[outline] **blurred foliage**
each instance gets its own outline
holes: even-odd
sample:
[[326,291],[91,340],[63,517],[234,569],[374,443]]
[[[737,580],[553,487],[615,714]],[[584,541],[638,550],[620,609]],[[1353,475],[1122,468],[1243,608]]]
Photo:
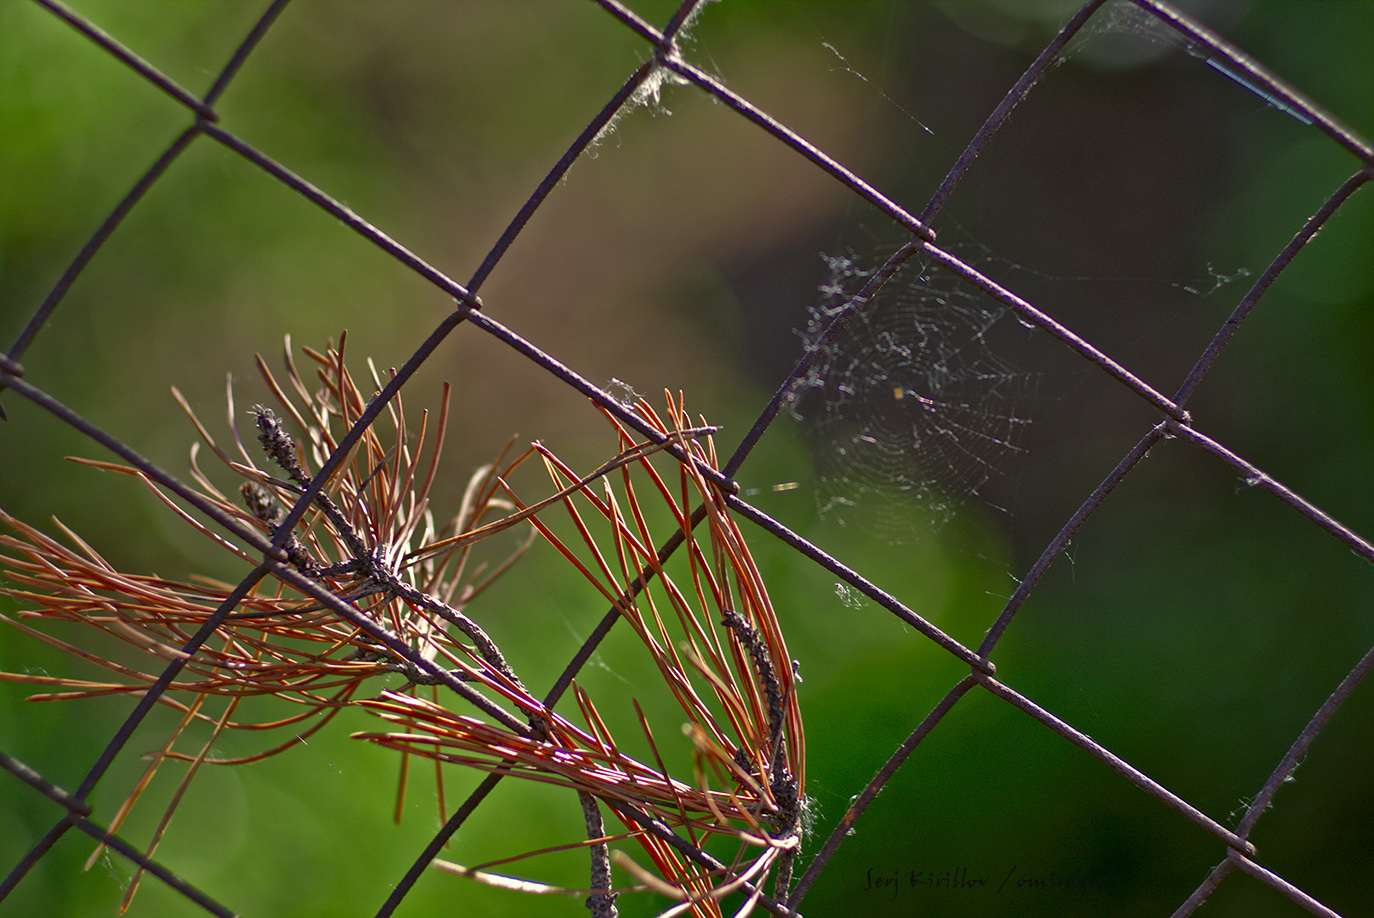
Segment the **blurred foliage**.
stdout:
[[[1207,456],[1166,441],[1102,507],[1031,598],[993,656],[1001,678],[1227,825],[1374,636],[1374,572],[1308,523]],[[1133,53],[1082,47],[1022,102],[936,225],[942,239],[1168,393],[1252,279],[1357,164],[1346,152],[1182,52],[1132,33]],[[596,382],[619,378],[647,395],[678,388],[734,443],[793,360],[827,252],[889,245],[895,236],[831,180],[719,105],[670,87],[661,107],[629,114],[553,193],[481,292],[491,313]],[[221,122],[462,282],[543,174],[648,51],[593,3],[301,3],[290,5],[220,103]],[[167,393],[176,383],[208,424],[221,417],[225,375],[249,378],[255,351],[277,365],[284,335],[312,347],[348,328],[352,355],[398,366],[449,307],[443,296],[337,222],[203,137],[159,181],[80,278],[24,358],[29,379],[177,474],[194,434]],[[1155,915],[1171,911],[1225,852],[1202,831],[1038,725],[975,691],[936,730],[874,804],[805,901],[806,914]],[[705,11],[686,53],[904,205],[919,208],[974,130],[1074,4],[723,2]],[[801,439],[780,420],[741,477],[756,501],[966,643],[975,646],[1040,548],[1153,419],[1147,409],[1052,342],[1014,326],[1003,336],[1009,359],[1041,378],[1025,457],[981,503],[917,543],[895,545],[816,515]],[[1299,257],[1236,337],[1190,406],[1201,427],[1368,537],[1374,530],[1374,221],[1366,188]],[[432,783],[414,774],[402,826],[390,823],[395,759],[336,730],[281,759],[201,775],[160,853],[172,868],[244,914],[371,914],[435,829]],[[184,110],[38,6],[0,2],[0,334],[10,341],[100,221],[188,122]],[[754,547],[802,674],[819,833],[963,672],[954,661],[790,552],[759,537]],[[135,485],[62,460],[99,450],[10,394],[0,435],[0,505],[38,526],[56,514],[121,567],[175,574],[241,575]],[[1372,706],[1367,687],[1336,716],[1254,835],[1263,861],[1341,910],[1370,900]],[[511,436],[540,439],[590,469],[615,447],[586,403],[522,360],[461,327],[406,392],[409,406],[434,405],[441,379],[456,387],[445,501]],[[1366,138],[1374,136],[1370,67],[1374,7],[1367,3],[1215,2],[1197,14]],[[473,607],[532,687],[547,686],[605,608],[545,550]],[[82,0],[76,8],[193,92],[203,92],[265,4]],[[24,687],[0,685],[0,747],[73,789],[128,710],[125,701],[24,704]],[[570,795],[505,782],[444,855],[465,864],[578,837],[581,817]],[[71,832],[0,909],[0,915],[108,916],[128,869],[120,862],[79,870],[92,845]],[[580,901],[526,898],[436,874],[424,877],[400,914],[582,914]],[[1102,881],[1081,894],[866,888],[876,878],[964,870],[976,875],[1068,876]],[[59,815],[43,798],[0,777],[0,869],[8,870]],[[1209,915],[1298,914],[1297,908],[1252,880],[1231,877],[1207,905]],[[113,812],[162,734],[153,719],[95,793],[96,818]],[[613,638],[582,678],[591,693],[634,695],[644,672]],[[81,675],[84,664],[4,630],[0,670]],[[145,881],[130,916],[187,915],[185,901]],[[586,882],[581,856],[540,860],[540,877],[570,885]],[[145,839],[159,809],[151,805],[123,833]],[[650,22],[665,22],[672,3],[633,3]],[[449,774],[450,807],[479,776]],[[622,914],[651,914],[652,899],[625,897]],[[262,396],[240,390],[238,411]]]

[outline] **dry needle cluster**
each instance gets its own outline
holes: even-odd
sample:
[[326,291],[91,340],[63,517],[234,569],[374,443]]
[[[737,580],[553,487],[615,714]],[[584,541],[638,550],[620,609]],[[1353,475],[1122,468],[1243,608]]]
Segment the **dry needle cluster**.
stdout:
[[[569,788],[581,801],[593,865],[587,903],[594,915],[614,915],[619,892],[650,888],[676,901],[667,914],[722,915],[724,897],[738,892],[739,910],[780,910],[803,829],[805,756],[794,669],[762,580],[718,487],[702,472],[717,467],[708,426],[689,420],[679,396],[662,416],[642,400],[632,408],[651,436],[636,435],[604,408],[617,440],[615,458],[581,476],[540,444],[473,474],[457,512],[441,521],[429,506],[450,413],[447,386],[437,416],[423,413],[412,427],[397,395],[317,487],[311,486],[385,380],[372,367],[366,397],[346,368],[343,341],[335,348],[302,351],[314,373],[299,373],[288,342],[284,386],[259,357],[258,366],[276,405],[251,408],[256,444],[240,435],[231,386],[228,405],[232,445],[221,446],[179,397],[201,436],[190,457],[200,502],[190,509],[138,469],[84,460],[88,464],[138,477],[188,524],[264,575],[237,585],[197,577],[185,582],[119,571],[66,526],[56,539],[0,510],[2,586],[23,610],[6,624],[106,668],[111,678],[100,683],[25,673],[0,677],[47,687],[35,701],[153,692],[180,717],[110,826],[116,830],[163,763],[186,762],[176,800],[202,766],[252,762],[299,745],[348,706],[361,706],[385,720],[385,729],[353,735],[404,754]],[[542,699],[531,692],[479,622],[482,592],[540,537],[568,562],[566,572],[594,584],[618,627],[631,627],[683,716],[655,725],[633,701],[641,735],[616,741],[591,696],[571,680]],[[73,621],[132,645],[141,664],[120,663],[48,634],[47,623]],[[210,751],[224,731],[266,731],[283,738],[246,757],[217,759]],[[513,469],[537,458],[552,484],[552,495],[527,504],[508,481]],[[548,893],[544,885],[436,860],[435,866],[496,885]],[[504,529],[525,534],[504,554],[479,562],[474,547]],[[227,494],[201,470],[202,445],[239,479]],[[671,774],[663,736],[682,733],[690,740],[691,758]],[[705,851],[709,838],[735,839],[733,858],[721,861]],[[187,727],[208,723],[210,738],[189,745]],[[173,814],[172,804],[147,847],[151,857]],[[612,883],[612,859],[630,876],[629,886]],[[650,531],[666,507],[675,529]],[[262,695],[292,703],[285,717],[280,704],[258,704]],[[601,822],[606,810],[622,827],[609,832]],[[554,709],[569,686],[572,708]]]

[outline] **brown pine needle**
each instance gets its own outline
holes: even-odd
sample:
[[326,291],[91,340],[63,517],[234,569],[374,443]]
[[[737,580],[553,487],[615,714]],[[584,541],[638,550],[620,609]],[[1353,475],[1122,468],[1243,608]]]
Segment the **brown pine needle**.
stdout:
[[[439,523],[429,505],[451,419],[447,384],[437,414],[422,412],[413,426],[398,396],[363,433],[288,534],[280,527],[386,375],[369,362],[370,388],[361,390],[346,368],[343,337],[336,348],[301,351],[316,372],[308,384],[287,349],[285,382],[279,382],[259,357],[257,368],[276,406],[252,408],[263,459],[238,430],[232,385],[226,396],[231,436],[241,458],[230,457],[174,389],[200,440],[191,449],[192,478],[230,532],[201,518],[139,471],[108,462],[77,459],[84,466],[134,476],[183,521],[246,565],[257,565],[267,539],[279,546],[274,557],[348,604],[323,605],[280,577],[259,582],[194,654],[182,649],[235,588],[201,576],[185,582],[123,572],[58,521],[62,542],[0,512],[0,562],[9,572],[5,591],[26,611],[0,621],[112,673],[111,682],[4,673],[0,678],[55,689],[33,698],[51,700],[146,692],[171,660],[184,664],[180,675],[156,700],[182,714],[112,820],[118,829],[167,761],[188,763],[145,850],[152,856],[201,766],[252,763],[302,744],[350,705],[372,710],[390,729],[354,735],[401,753],[395,814],[399,820],[412,755],[434,761],[441,819],[446,817],[442,766],[454,764],[567,788],[579,793],[590,837],[564,845],[593,851],[593,886],[610,883],[607,844],[632,841],[653,868],[616,856],[639,883],[621,890],[566,890],[437,861],[443,869],[503,888],[604,895],[653,888],[679,901],[670,912],[718,916],[721,896],[745,888],[752,908],[764,876],[796,850],[804,801],[804,750],[791,663],[761,577],[720,493],[702,471],[714,467],[713,426],[688,417],[681,394],[668,398],[666,415],[641,402],[636,409],[651,435],[634,435],[608,411],[618,452],[587,475],[579,475],[539,441],[508,461],[510,445],[470,479],[455,517]],[[647,762],[616,741],[598,703],[574,683],[577,725],[532,696],[465,606],[541,537],[617,610],[655,667],[691,746],[687,762],[673,764],[659,747],[644,707],[632,704]],[[144,663],[118,663],[24,623],[75,622],[123,641]],[[290,730],[290,738],[242,755],[214,758],[209,751],[226,731]],[[554,492],[526,503],[512,485],[513,472],[537,455]],[[526,523],[530,534],[496,564],[472,556],[479,542]],[[678,562],[666,565],[656,553],[665,536],[652,523],[664,511],[684,540]],[[241,486],[221,489],[195,461],[203,443]],[[440,702],[441,683],[458,692],[463,682],[476,713],[456,713]],[[729,837],[738,845],[733,861],[720,864],[701,850],[711,837]],[[371,695],[367,680],[396,672],[409,680],[406,689]],[[209,723],[210,738],[191,751],[179,748],[192,723]],[[261,695],[298,705],[297,714],[255,713]],[[622,822],[625,832],[607,834],[601,824],[602,806]],[[571,524],[571,535],[558,535],[551,514]],[[432,700],[417,697],[417,684],[434,685]]]

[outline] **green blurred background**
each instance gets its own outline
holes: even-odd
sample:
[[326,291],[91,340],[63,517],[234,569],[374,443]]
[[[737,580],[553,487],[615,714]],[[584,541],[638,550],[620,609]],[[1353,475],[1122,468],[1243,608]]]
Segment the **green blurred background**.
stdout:
[[[1310,524],[1206,455],[1167,441],[1108,500],[1037,589],[993,655],[1002,679],[1229,826],[1315,710],[1374,640],[1374,570]],[[1353,157],[1129,18],[1094,32],[1023,102],[936,223],[942,241],[1082,334],[1162,391],[1171,392],[1248,284],[1357,163]],[[618,379],[649,395],[681,388],[731,449],[792,362],[829,253],[890,251],[901,235],[827,176],[705,96],[668,86],[660,105],[628,114],[550,197],[481,292],[489,312],[597,383]],[[591,2],[299,2],[287,8],[218,105],[223,126],[307,178],[457,280],[464,282],[536,183],[648,51]],[[28,379],[180,476],[194,432],[169,395],[175,384],[219,436],[227,374],[241,410],[266,396],[253,374],[254,352],[278,366],[283,337],[317,348],[347,328],[353,369],[399,365],[449,308],[443,296],[368,243],[212,141],[197,139],[94,259],[23,359]],[[1175,908],[1225,853],[1207,834],[1029,719],[975,691],[954,710],[880,796],[803,903],[806,915],[1160,915]],[[717,3],[704,12],[686,54],[908,208],[918,212],[970,135],[1075,4],[989,2]],[[782,418],[740,476],[759,503],[967,644],[975,646],[1043,545],[1153,419],[1144,404],[1047,338],[1005,321],[998,352],[1037,380],[1025,453],[948,524],[895,545],[851,519],[821,518],[801,433]],[[1366,188],[1295,262],[1243,328],[1191,405],[1199,426],[1366,536],[1374,531],[1374,221]],[[413,780],[402,826],[390,822],[395,758],[345,737],[377,724],[360,714],[284,757],[198,776],[158,856],[173,869],[244,915],[371,915],[436,827],[432,785]],[[188,121],[180,107],[36,4],[0,1],[0,338],[7,346],[91,232]],[[752,543],[801,670],[819,843],[865,781],[965,670],[871,604],[849,600],[824,573],[759,535]],[[36,525],[58,516],[122,569],[236,579],[243,572],[131,482],[62,461],[101,450],[11,394],[0,433],[0,507]],[[1374,704],[1366,687],[1341,710],[1253,835],[1263,863],[1349,915],[1372,898]],[[433,407],[441,380],[454,383],[454,423],[437,510],[456,504],[469,473],[512,435],[544,441],[577,467],[593,468],[615,445],[585,401],[472,328],[459,328],[406,392],[410,408]],[[1365,137],[1374,136],[1374,6],[1364,2],[1212,2],[1197,14]],[[536,692],[551,681],[605,607],[551,551],[540,549],[472,608]],[[82,0],[75,8],[193,92],[203,93],[264,4]],[[74,788],[131,705],[126,701],[26,704],[24,686],[0,684],[0,748]],[[580,815],[570,795],[505,782],[446,855],[469,864],[579,837]],[[70,832],[3,905],[0,915],[112,916],[128,871],[121,861],[80,872],[92,844]],[[432,872],[399,914],[578,915],[580,900],[521,897]],[[662,713],[659,736],[677,738],[676,723],[624,635],[616,635],[580,681],[629,727],[629,696]],[[59,815],[47,800],[0,776],[0,869],[8,870]],[[1096,883],[1084,893],[865,888],[877,877],[1071,877]],[[93,797],[98,820],[111,817],[170,721],[160,714],[142,729]],[[93,669],[8,629],[0,632],[0,670],[89,677]],[[1207,915],[1300,914],[1285,898],[1238,875],[1212,896]],[[573,886],[586,881],[582,858],[518,864],[514,871]],[[146,880],[129,915],[187,915],[193,908]],[[164,775],[122,833],[145,841],[172,789]],[[664,903],[627,896],[622,914],[651,914]],[[672,4],[636,2],[648,21],[665,23]],[[478,779],[450,773],[450,804]]]

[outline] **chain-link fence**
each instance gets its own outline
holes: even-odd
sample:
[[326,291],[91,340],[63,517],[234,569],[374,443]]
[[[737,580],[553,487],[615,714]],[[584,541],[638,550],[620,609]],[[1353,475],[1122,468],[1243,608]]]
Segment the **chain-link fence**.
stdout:
[[[1,366],[7,569],[0,654],[1,851],[0,914],[113,914],[136,884],[128,914],[578,914],[610,837],[616,905],[591,895],[593,913],[764,909],[775,914],[1192,914],[1358,914],[1371,897],[1370,702],[1358,685],[1373,661],[1374,282],[1368,196],[1371,109],[1368,4],[1209,4],[1193,18],[1159,2],[776,4],[473,3],[0,5],[4,322],[16,338]],[[397,571],[476,546],[467,574],[437,567],[418,593],[360,545],[390,525],[411,548]],[[247,675],[266,658],[292,662],[246,736]],[[506,480],[469,477],[513,435],[545,444]],[[633,396],[684,392],[686,412],[652,418]],[[553,493],[553,500],[479,541],[474,527]],[[285,449],[258,404],[300,408]],[[205,429],[189,488],[177,471],[197,436],[168,387]],[[653,630],[650,602],[679,610],[687,636]],[[578,549],[577,506],[615,531]],[[235,498],[211,442],[248,478]],[[421,538],[429,505],[457,524]],[[530,519],[547,541],[490,579],[526,547]],[[521,476],[543,460],[561,491]],[[230,707],[198,707],[212,678]],[[436,784],[435,738],[455,744]],[[136,469],[167,503],[110,469]],[[390,621],[385,602],[434,616]]]

